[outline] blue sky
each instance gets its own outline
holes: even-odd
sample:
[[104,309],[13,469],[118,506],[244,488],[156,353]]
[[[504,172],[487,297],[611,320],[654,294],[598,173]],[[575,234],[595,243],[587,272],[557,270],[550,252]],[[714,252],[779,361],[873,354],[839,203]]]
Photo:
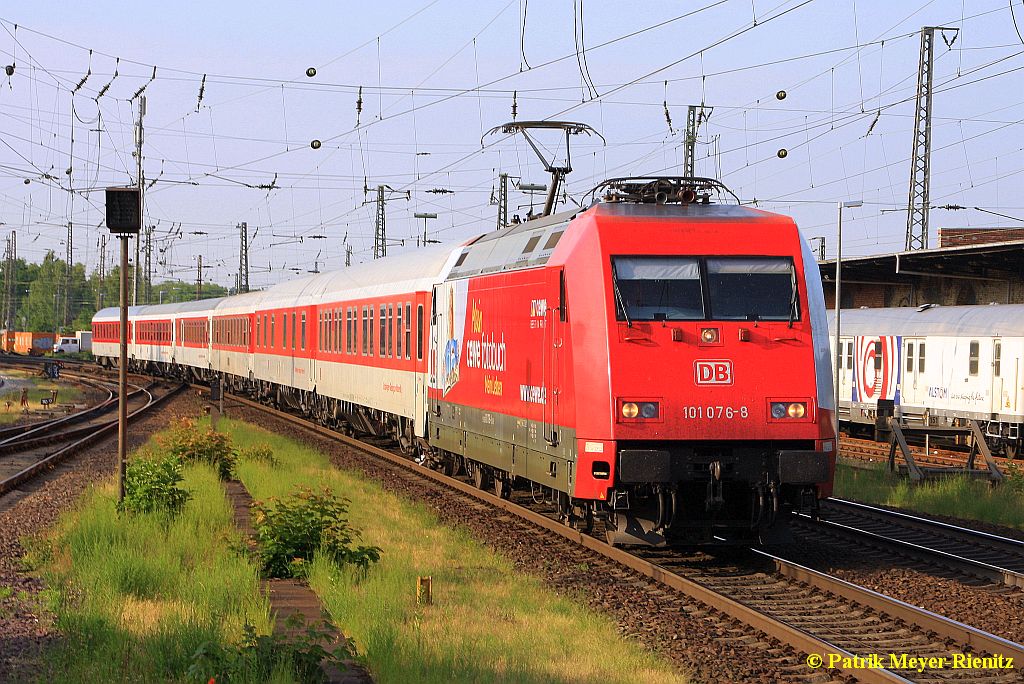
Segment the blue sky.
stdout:
[[[1019,226],[1022,216],[1024,48],[1006,1],[744,0],[662,3],[420,0],[388,3],[114,3],[7,3],[0,12],[0,62],[16,65],[13,77],[0,79],[0,231],[18,230],[20,255],[38,260],[49,247],[63,256],[66,223],[75,222],[74,260],[96,266],[103,194],[91,190],[134,180],[133,94],[146,85],[145,176],[156,183],[147,191],[147,222],[153,224],[161,253],[158,277],[193,278],[198,253],[212,266],[206,277],[228,285],[237,269],[238,221],[255,231],[250,258],[254,287],[276,282],[307,270],[343,267],[346,235],[356,262],[371,258],[374,220],[362,188],[384,183],[411,195],[388,203],[388,222],[389,252],[413,248],[423,225],[414,212],[436,212],[430,237],[450,244],[493,228],[496,208],[487,202],[500,171],[539,184],[547,178],[524,141],[481,134],[510,118],[514,99],[519,119],[565,118],[589,123],[607,139],[575,138],[568,190],[577,200],[604,176],[680,173],[686,105],[704,103],[712,109],[697,144],[697,174],[719,177],[746,202],[794,216],[807,236],[825,236],[829,255],[835,252],[836,201],[862,198],[865,207],[848,210],[844,220],[844,254],[898,251],[904,242],[920,27],[927,25],[962,29],[936,39],[931,203],[982,208],[931,211],[932,245],[939,226]],[[513,191],[511,212],[526,213],[531,198]],[[1014,0],[1014,10],[1024,30],[1024,3]],[[578,59],[579,25],[586,50]]]

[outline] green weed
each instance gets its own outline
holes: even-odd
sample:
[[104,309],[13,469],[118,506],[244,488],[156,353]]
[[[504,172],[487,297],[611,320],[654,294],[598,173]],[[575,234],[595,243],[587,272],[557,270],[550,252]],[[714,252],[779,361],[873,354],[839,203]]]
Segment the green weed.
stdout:
[[172,515],[179,513],[190,496],[188,492],[178,486],[184,478],[181,473],[182,465],[180,457],[173,455],[168,455],[161,458],[135,458],[127,465],[125,479],[125,494],[123,500],[118,503],[118,510],[133,513],[150,513],[162,511]]
[[237,454],[229,438],[225,433],[215,431],[209,427],[200,428],[194,420],[183,418],[174,422],[170,428],[157,436],[156,442],[165,453],[178,458],[185,462],[208,463],[216,469],[221,480],[231,479],[237,459]]
[[316,492],[307,487],[301,487],[285,498],[272,497],[265,502],[255,502],[252,507],[255,529],[259,540],[263,571],[268,577],[304,577],[309,563],[318,554],[339,565],[352,564],[364,570],[380,559],[380,548],[372,546],[354,546],[358,533],[349,526],[347,521],[348,501],[338,497],[328,489]]

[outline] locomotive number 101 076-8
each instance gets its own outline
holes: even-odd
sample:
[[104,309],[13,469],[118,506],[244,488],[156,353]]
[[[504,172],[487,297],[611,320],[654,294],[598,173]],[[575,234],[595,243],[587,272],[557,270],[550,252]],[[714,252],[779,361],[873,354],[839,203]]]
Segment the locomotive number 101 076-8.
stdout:
[[749,415],[748,407],[744,406],[735,407],[719,405],[694,405],[682,407],[683,417],[687,419],[746,419]]

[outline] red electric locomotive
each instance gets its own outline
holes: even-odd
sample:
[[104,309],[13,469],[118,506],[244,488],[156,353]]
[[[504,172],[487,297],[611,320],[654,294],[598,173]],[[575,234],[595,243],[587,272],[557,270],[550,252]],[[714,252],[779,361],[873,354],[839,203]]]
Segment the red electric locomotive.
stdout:
[[818,499],[830,495],[835,457],[827,324],[816,262],[791,218],[709,199],[725,187],[710,179],[654,178],[609,180],[597,189],[604,196],[589,209],[532,220],[482,237],[467,246],[433,298],[433,340],[427,437],[432,460],[451,471],[464,466],[479,486],[505,493],[516,482],[554,500],[565,518],[586,528],[601,517],[612,542],[641,544],[760,537],[789,510],[815,511]]

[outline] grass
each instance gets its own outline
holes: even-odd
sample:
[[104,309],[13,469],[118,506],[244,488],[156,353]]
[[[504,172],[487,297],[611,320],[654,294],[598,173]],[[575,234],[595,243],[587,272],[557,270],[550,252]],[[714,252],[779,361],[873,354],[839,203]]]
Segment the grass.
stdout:
[[[326,486],[350,499],[349,520],[354,528],[362,531],[362,543],[382,547],[382,559],[365,573],[337,568],[319,559],[311,565],[310,582],[338,624],[353,640],[377,682],[477,682],[481,681],[532,682],[684,682],[669,664],[619,636],[613,621],[546,589],[538,579],[517,573],[511,563],[476,542],[464,531],[447,528],[426,508],[386,492],[380,486],[331,467],[324,455],[252,425],[223,419],[220,428],[228,431],[240,448],[269,445],[279,466],[243,458],[238,465],[239,475],[256,499],[286,495],[297,485]],[[418,606],[415,597],[416,577],[432,576],[434,605]]]
[[[120,515],[115,510],[115,492],[112,483],[96,487],[86,493],[75,510],[64,517],[51,538],[36,544],[28,559],[40,568],[50,588],[46,593],[54,625],[62,635],[45,654],[37,675],[39,681],[56,682],[109,681],[189,681],[186,674],[194,653],[203,643],[230,644],[239,641],[245,624],[252,624],[260,634],[270,632],[269,602],[260,594],[256,567],[245,555],[221,484],[211,466],[187,466],[183,485],[193,494],[180,515],[172,519],[162,514]],[[291,681],[286,674],[279,681]]]
[[993,485],[988,482],[962,476],[946,477],[913,485],[907,478],[891,475],[884,464],[878,464],[868,469],[840,463],[837,468],[834,493],[835,497],[902,508],[925,513],[977,520],[1024,530],[1024,475],[1015,472],[1004,484]]

